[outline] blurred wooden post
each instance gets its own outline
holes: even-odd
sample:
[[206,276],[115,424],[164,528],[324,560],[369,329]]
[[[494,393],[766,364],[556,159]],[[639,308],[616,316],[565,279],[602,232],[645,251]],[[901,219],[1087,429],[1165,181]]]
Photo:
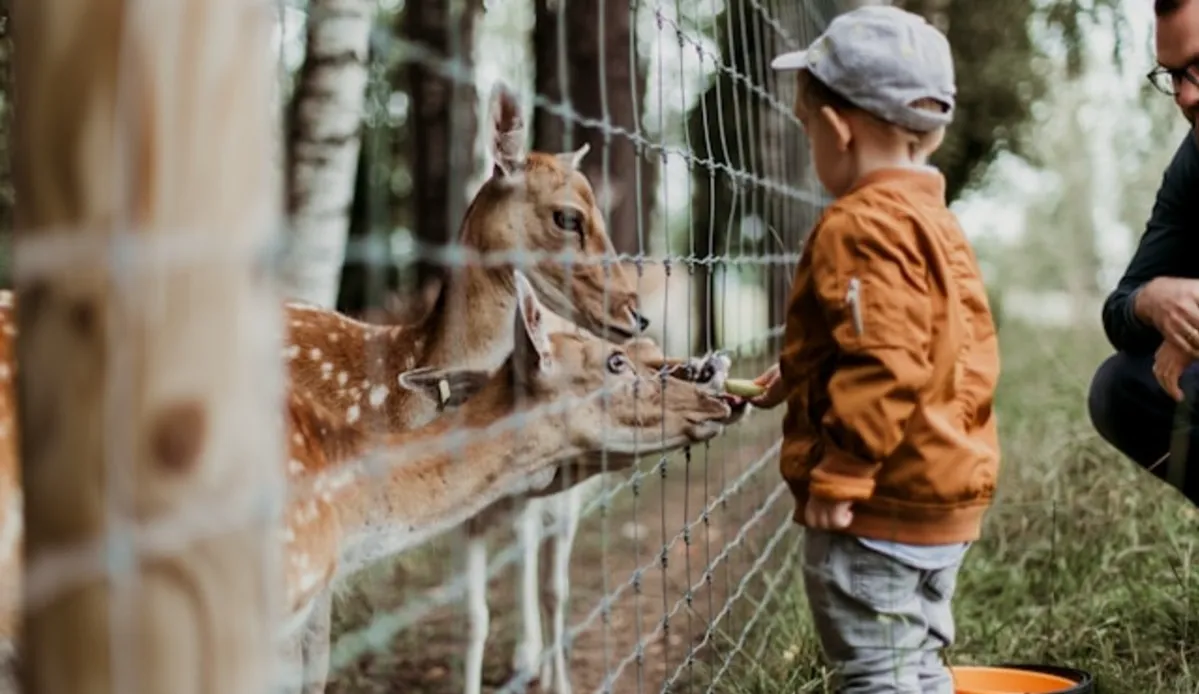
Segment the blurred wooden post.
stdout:
[[[275,2],[264,0],[12,0],[17,92],[13,140],[16,198],[14,274],[17,288],[20,431],[25,519],[25,611],[19,645],[23,691],[43,693],[263,694],[273,673],[278,566],[277,525],[282,453],[279,303],[262,260],[279,218],[282,190],[272,155],[276,66],[270,55]],[[66,552],[97,545],[106,531],[113,542],[79,565],[54,564]],[[113,244],[127,230],[120,253]]]

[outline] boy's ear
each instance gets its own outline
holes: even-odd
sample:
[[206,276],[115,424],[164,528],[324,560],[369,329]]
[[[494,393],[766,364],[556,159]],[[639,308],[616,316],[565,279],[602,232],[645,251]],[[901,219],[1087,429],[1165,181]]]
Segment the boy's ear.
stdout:
[[852,132],[846,118],[830,106],[822,106],[819,112],[818,117],[826,123],[829,127],[830,132],[834,133],[834,143],[839,151],[843,152],[847,151],[852,140]]

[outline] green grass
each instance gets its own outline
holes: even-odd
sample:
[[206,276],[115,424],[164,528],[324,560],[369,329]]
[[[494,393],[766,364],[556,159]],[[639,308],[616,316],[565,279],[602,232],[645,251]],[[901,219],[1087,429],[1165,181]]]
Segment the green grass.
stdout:
[[[1181,495],[1120,457],[1094,434],[1086,414],[1086,392],[1092,372],[1109,350],[1098,331],[1046,332],[1008,322],[1002,330],[1003,371],[997,399],[1003,456],[999,496],[984,526],[983,537],[968,554],[955,602],[958,641],[947,655],[953,663],[1042,662],[1083,668],[1095,674],[1104,694],[1199,694],[1199,515]],[[739,654],[729,654],[739,634],[723,634],[714,647],[734,661],[715,689],[736,694],[763,694],[832,691],[812,632],[793,556],[777,570],[778,588],[769,600],[745,607],[762,615]]]

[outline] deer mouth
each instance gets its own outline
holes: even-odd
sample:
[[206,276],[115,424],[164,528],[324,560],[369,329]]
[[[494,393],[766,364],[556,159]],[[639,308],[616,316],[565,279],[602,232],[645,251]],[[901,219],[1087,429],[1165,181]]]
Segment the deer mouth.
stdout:
[[687,422],[694,426],[698,426],[711,423],[720,427],[737,413],[737,407],[727,399],[724,394],[718,395],[701,393],[702,403],[697,413],[685,415]]
[[719,397],[729,409],[729,415],[720,421],[726,426],[741,420],[740,419],[748,412],[750,402],[746,399],[732,394],[722,393]]
[[[622,342],[636,337],[649,326],[650,321],[634,308],[626,308],[627,322],[622,322],[607,318],[602,321],[602,331],[598,333],[607,339],[618,338]],[[587,319],[581,315],[578,322],[582,325]]]
[[721,433],[724,427],[720,420],[704,420],[692,423],[687,432],[687,436],[694,442],[701,442],[711,440]]

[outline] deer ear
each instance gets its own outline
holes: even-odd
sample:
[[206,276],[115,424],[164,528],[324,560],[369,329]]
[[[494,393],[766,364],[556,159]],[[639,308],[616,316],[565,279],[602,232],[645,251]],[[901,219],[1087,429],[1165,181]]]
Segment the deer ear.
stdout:
[[553,360],[544,313],[545,309],[537,297],[531,284],[525,275],[519,271],[514,271],[514,278],[516,287],[517,303],[515,334],[516,352],[518,358],[523,359],[528,368],[538,370],[545,374],[553,368]]
[[418,393],[438,403],[439,409],[455,408],[460,406],[480,391],[490,381],[491,375],[488,371],[473,369],[443,369],[427,367],[401,373],[398,379],[401,386],[407,389]]
[[507,176],[518,172],[524,168],[527,154],[525,143],[526,132],[523,114],[514,94],[504,82],[498,80],[492,89],[490,100],[491,129],[490,138],[491,155],[500,174]]
[[557,158],[562,165],[573,170],[579,170],[582,161],[590,149],[590,144],[585,142],[576,151],[557,154]]

